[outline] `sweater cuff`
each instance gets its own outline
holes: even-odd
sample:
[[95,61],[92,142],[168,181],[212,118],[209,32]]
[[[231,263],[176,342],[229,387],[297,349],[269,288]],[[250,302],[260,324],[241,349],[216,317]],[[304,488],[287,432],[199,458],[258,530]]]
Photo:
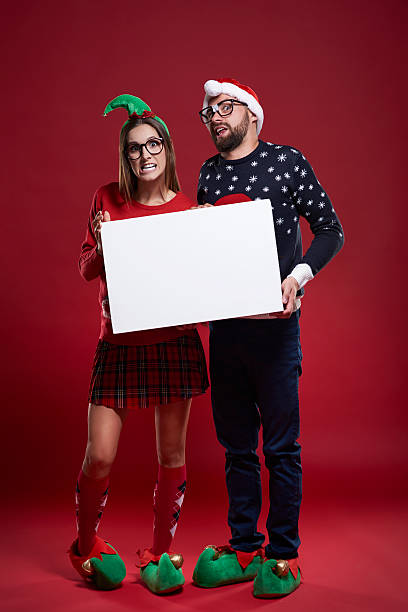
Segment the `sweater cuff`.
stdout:
[[314,278],[312,271],[309,265],[304,263],[296,265],[292,272],[287,276],[291,276],[295,278],[299,285],[299,288],[302,289],[306,284],[306,283]]

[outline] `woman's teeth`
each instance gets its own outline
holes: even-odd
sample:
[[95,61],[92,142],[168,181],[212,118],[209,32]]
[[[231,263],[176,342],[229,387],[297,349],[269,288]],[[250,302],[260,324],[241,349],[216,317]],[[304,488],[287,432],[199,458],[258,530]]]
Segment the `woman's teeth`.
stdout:
[[145,165],[141,166],[141,171],[143,172],[151,170],[154,170],[157,166],[157,165],[153,163],[149,163],[147,164],[143,164]]

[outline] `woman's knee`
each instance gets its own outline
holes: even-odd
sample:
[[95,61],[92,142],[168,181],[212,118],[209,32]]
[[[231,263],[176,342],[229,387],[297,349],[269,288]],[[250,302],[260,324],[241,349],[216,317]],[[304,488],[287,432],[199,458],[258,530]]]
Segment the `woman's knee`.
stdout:
[[182,446],[172,447],[171,446],[158,449],[158,460],[159,464],[165,467],[179,467],[185,464],[185,449],[183,444]]
[[109,474],[115,458],[115,454],[110,451],[102,449],[87,448],[86,454],[84,459],[83,468],[86,474],[92,477],[102,477]]

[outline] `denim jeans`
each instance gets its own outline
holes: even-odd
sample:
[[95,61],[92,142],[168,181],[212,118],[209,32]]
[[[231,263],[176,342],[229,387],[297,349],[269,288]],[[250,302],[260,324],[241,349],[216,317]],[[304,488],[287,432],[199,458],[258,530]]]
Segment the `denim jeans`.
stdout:
[[226,481],[229,498],[228,522],[231,532],[230,544],[234,549],[250,552],[264,544],[265,537],[257,528],[262,499],[259,457],[256,452],[260,425],[263,430],[263,450],[266,466],[269,471],[269,511],[267,521],[269,543],[266,547],[266,557],[285,559],[296,557],[299,545],[298,522],[301,499],[302,475],[300,458],[298,386],[302,358],[299,334],[299,311],[287,319],[257,320],[235,319],[212,322],[210,328],[210,368],[213,415],[218,439],[226,451]]

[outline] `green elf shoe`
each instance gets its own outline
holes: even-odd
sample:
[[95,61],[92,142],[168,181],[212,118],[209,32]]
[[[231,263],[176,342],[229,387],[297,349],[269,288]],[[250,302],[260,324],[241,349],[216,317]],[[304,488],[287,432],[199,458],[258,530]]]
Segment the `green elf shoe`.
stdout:
[[140,568],[140,575],[142,580],[151,591],[156,594],[167,594],[181,589],[185,583],[185,579],[182,570],[183,559],[182,555],[173,553],[164,553],[160,555],[153,555],[150,549],[146,549],[140,557],[140,561],[138,565]]
[[264,552],[262,548],[249,553],[248,552],[236,551],[227,545],[225,546],[207,546],[201,554],[194,569],[193,578],[193,582],[200,587],[209,588],[236,583],[253,580],[262,564],[264,557]]
[[77,549],[78,539],[73,542],[68,552],[70,560],[73,566],[82,577],[89,582],[93,582],[98,589],[103,590],[111,590],[119,586],[126,575],[126,568],[123,561],[115,549],[107,542],[96,536],[96,541],[91,551],[85,556],[80,556]]
[[298,558],[289,560],[281,560],[267,559],[260,568],[255,579],[253,593],[255,597],[262,598],[278,598],[289,594],[295,590],[299,585],[301,581],[301,573],[298,564]]

